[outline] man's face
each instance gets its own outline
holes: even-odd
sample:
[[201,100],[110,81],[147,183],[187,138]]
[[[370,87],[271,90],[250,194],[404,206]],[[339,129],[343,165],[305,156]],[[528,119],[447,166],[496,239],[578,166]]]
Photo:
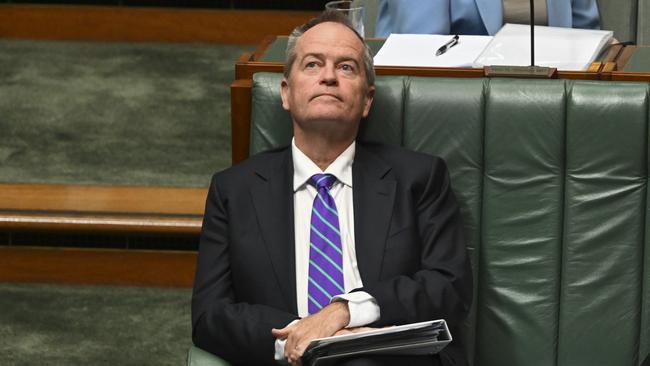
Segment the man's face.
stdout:
[[317,25],[305,32],[296,42],[296,58],[292,66],[289,78],[282,81],[281,93],[284,109],[290,111],[296,127],[305,130],[318,130],[325,129],[334,133],[333,129],[356,135],[359,121],[368,114],[374,92],[374,87],[368,87],[362,59],[364,46],[360,39],[348,28],[338,23],[326,22]]

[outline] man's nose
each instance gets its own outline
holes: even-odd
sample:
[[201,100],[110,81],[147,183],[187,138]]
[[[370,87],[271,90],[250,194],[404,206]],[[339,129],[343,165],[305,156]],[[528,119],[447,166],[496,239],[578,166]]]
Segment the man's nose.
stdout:
[[322,69],[321,82],[321,83],[329,86],[336,85],[338,83],[335,65],[332,65],[328,64]]

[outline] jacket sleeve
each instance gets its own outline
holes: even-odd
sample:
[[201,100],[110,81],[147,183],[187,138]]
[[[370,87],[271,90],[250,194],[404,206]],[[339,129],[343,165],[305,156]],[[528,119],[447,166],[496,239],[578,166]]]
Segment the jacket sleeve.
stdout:
[[208,194],[200,241],[192,303],[192,339],[196,346],[219,356],[234,364],[273,364],[274,346],[275,339],[270,332],[272,328],[282,328],[297,317],[293,314],[265,305],[238,302],[233,288],[229,252],[230,241],[229,232],[229,216],[225,199],[220,195],[216,178],[213,178]]
[[469,311],[472,294],[472,274],[462,233],[462,225],[458,205],[451,189],[449,176],[444,161],[440,159],[434,159],[427,181],[420,194],[415,194],[413,198],[420,252],[419,268],[414,268],[412,272],[373,283],[364,284],[363,290],[375,297],[380,308],[380,319],[374,325],[379,326],[409,323],[444,318],[453,327],[459,326]]

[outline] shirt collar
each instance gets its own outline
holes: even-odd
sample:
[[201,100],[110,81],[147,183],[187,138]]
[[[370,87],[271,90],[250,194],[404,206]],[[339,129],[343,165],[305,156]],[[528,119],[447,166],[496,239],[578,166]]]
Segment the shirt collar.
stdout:
[[352,188],[352,165],[355,155],[356,143],[354,140],[348,148],[337,157],[334,162],[327,167],[324,172],[296,146],[294,137],[292,140],[292,154],[294,171],[293,182],[293,188],[294,192],[301,188],[314,174],[323,173],[328,173],[334,175],[338,181]]

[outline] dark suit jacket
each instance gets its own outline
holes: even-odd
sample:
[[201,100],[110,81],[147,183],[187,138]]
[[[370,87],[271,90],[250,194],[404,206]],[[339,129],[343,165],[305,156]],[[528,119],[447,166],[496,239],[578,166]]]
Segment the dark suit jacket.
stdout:
[[[255,156],[214,176],[209,191],[200,243],[192,306],[193,338],[194,344],[231,362],[249,365],[273,363],[274,345],[271,328],[282,328],[297,317],[295,274],[293,208],[293,167],[290,147]],[[381,318],[371,326],[402,324],[442,318],[446,319],[457,340],[459,326],[467,314],[471,300],[471,272],[463,239],[458,206],[454,197],[444,161],[438,158],[394,147],[358,144],[353,165],[353,193],[355,242],[358,265],[365,291],[375,298],[380,308]],[[462,347],[456,340],[441,355],[442,359],[461,365],[465,363]]]

